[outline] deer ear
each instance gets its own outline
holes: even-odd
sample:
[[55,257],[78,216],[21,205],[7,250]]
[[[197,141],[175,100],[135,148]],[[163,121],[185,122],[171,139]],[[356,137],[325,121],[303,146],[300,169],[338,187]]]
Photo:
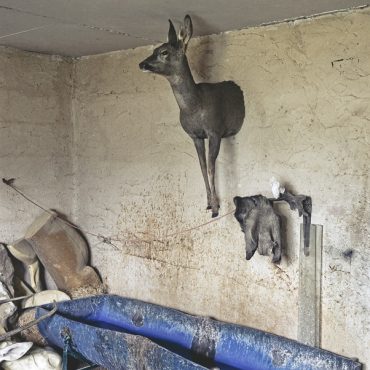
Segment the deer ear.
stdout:
[[168,38],[168,43],[171,45],[175,47],[177,46],[177,41],[178,41],[175,29],[173,24],[171,20],[169,18],[170,27],[169,25]]
[[179,41],[181,41],[185,52],[189,41],[192,36],[193,32],[193,28],[191,19],[189,15],[186,15],[184,19],[184,23],[180,30],[178,38],[179,38]]
[[236,195],[233,199],[234,204],[238,209],[238,207],[240,204],[241,199],[242,201],[241,197],[237,196]]

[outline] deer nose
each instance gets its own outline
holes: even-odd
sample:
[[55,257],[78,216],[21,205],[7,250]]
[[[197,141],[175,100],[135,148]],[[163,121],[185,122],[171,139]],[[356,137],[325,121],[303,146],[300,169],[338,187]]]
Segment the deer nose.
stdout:
[[142,70],[147,70],[148,68],[148,64],[144,61],[139,64],[139,68]]

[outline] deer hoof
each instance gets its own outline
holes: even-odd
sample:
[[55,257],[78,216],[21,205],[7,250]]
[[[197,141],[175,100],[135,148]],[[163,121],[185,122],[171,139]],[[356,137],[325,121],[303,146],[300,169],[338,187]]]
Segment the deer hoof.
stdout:
[[219,213],[217,212],[212,212],[212,218],[218,217]]

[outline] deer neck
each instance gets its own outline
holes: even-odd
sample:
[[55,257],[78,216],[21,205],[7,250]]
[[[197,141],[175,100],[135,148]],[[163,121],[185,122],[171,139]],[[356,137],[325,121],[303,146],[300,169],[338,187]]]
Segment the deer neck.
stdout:
[[199,103],[199,99],[198,88],[194,80],[186,57],[184,57],[184,60],[181,66],[179,73],[168,77],[168,80],[171,86],[177,102],[180,109],[185,111],[190,110],[194,110]]

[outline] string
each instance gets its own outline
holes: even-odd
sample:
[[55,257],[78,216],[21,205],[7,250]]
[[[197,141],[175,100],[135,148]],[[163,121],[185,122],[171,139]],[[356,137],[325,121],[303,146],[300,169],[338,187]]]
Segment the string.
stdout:
[[3,178],[2,180],[4,184],[10,187],[26,200],[35,206],[39,208],[71,227],[78,230],[87,235],[93,236],[98,239],[102,242],[109,245],[113,246],[116,250],[120,249],[111,241],[115,241],[123,243],[134,243],[138,241],[143,243],[150,244],[154,242],[158,242],[164,244],[167,239],[173,238],[179,235],[193,231],[204,227],[212,223],[217,222],[223,218],[228,216],[234,213],[235,209],[215,218],[204,223],[168,234],[166,234],[161,238],[153,238],[149,240],[141,238],[134,234],[132,234],[135,238],[135,240],[126,238],[124,239],[120,238],[116,238],[105,236],[101,234],[97,234],[83,228],[79,227],[46,208],[41,205],[36,201],[32,199],[17,187],[13,183],[15,179],[10,179],[8,180]]

